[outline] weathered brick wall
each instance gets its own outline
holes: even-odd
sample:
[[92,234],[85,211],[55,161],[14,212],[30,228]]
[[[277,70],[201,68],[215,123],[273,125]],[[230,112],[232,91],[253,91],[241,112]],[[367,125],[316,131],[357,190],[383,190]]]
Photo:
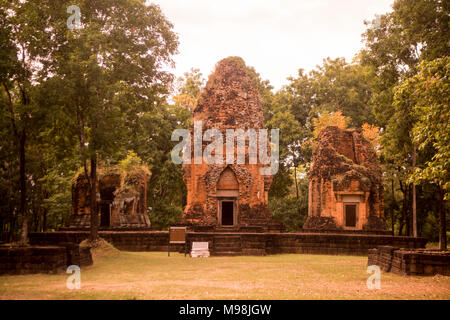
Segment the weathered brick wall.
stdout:
[[0,247],[0,274],[22,274],[45,273],[56,273],[65,271],[67,264],[67,255],[66,248],[57,246],[36,247],[32,246],[33,247],[16,247],[12,248],[6,247]]
[[84,266],[88,266],[93,264],[92,256],[90,251],[90,247],[81,246],[77,243],[71,242],[62,242],[57,245],[65,247],[67,256],[67,265],[76,265],[80,267]]
[[46,273],[53,273],[64,272],[69,265],[76,265],[80,267],[92,265],[93,263],[91,252],[89,247],[80,247],[79,244],[72,242],[64,242],[58,241],[58,238],[53,238],[55,245],[37,246],[21,247],[0,247],[0,274],[23,274]]
[[[370,249],[383,245],[390,246],[397,246],[407,248],[424,248],[427,240],[423,238],[403,237],[384,235],[344,234],[318,233],[246,233],[188,232],[188,249],[193,241],[208,241],[213,256],[217,245],[217,238],[231,237],[230,244],[237,237],[239,238],[238,253],[244,255],[256,255],[292,253],[331,254],[354,255],[367,255]],[[168,232],[161,231],[149,232],[112,232],[102,231],[99,235],[120,250],[133,251],[168,251]],[[56,244],[62,242],[80,242],[89,236],[89,232],[51,232],[47,233],[30,233],[30,243],[43,245]],[[184,245],[174,245],[172,251],[184,251]],[[226,241],[222,240],[220,244],[226,246]]]
[[386,272],[391,272],[402,275],[432,275],[437,274],[446,275],[450,275],[450,252],[444,252],[436,250],[424,249],[401,248],[392,246],[379,246],[378,248],[370,249],[368,253],[368,265],[376,265],[380,267],[380,269]]
[[361,255],[367,255],[369,249],[385,244],[402,243],[405,247],[416,248],[423,248],[428,240],[421,238],[403,237],[399,237],[376,235],[348,234],[310,233],[296,234],[285,234],[273,235],[273,253],[300,253],[323,254]]
[[[97,188],[99,199],[97,203],[98,209],[101,213],[99,216],[99,224],[103,226],[118,227],[116,228],[129,227],[145,228],[150,227],[150,221],[148,217],[146,205],[147,201],[147,182],[150,176],[144,169],[131,174],[120,173],[117,168],[112,168],[110,172],[102,173],[98,174]],[[77,175],[72,185],[72,213],[69,219],[67,228],[77,229],[89,227],[91,222],[90,201],[90,189],[88,181],[83,173]],[[104,214],[108,221],[102,224],[101,221]],[[107,212],[102,212],[102,208],[110,210],[109,218]]]

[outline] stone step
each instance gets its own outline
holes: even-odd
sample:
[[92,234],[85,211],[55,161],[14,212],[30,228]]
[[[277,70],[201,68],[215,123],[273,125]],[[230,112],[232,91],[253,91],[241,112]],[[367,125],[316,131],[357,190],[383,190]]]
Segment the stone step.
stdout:
[[239,230],[239,228],[235,227],[237,228],[217,228],[213,231],[217,232],[226,233],[234,232],[238,232]]
[[227,243],[241,243],[241,239],[214,239],[214,243],[216,244]]
[[214,239],[214,245],[227,244],[229,243],[238,244],[240,245],[241,241],[241,239]]
[[214,249],[221,248],[241,248],[241,244],[239,243],[223,243],[219,244],[215,243],[214,245]]
[[221,235],[214,235],[214,239],[239,239],[242,237],[239,235],[228,234],[223,234]]
[[241,248],[241,243],[239,242],[240,243],[236,243],[232,242],[234,243],[226,242],[228,243],[214,243],[214,248],[220,248],[227,247],[225,248],[232,247]]

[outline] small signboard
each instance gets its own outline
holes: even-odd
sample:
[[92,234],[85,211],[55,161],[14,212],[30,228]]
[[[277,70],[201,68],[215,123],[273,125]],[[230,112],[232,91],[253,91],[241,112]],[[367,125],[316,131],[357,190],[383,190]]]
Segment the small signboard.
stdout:
[[173,244],[185,244],[185,257],[186,255],[186,249],[187,243],[186,239],[187,235],[187,227],[170,227],[169,230],[169,235],[168,252],[168,256],[170,256],[170,245]]

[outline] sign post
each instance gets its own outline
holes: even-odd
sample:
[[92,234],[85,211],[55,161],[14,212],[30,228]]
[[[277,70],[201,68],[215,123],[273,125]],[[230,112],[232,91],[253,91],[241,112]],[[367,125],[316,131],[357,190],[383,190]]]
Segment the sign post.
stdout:
[[184,244],[185,248],[184,253],[186,258],[187,244],[187,227],[169,227],[169,235],[168,252],[168,256],[170,256],[170,245],[173,244]]

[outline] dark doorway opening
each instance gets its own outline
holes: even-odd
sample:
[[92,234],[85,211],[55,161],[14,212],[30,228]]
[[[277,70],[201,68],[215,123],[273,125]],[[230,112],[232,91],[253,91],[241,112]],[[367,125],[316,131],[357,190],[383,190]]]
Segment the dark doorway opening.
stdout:
[[114,198],[114,193],[116,189],[115,187],[106,187],[108,188],[104,188],[100,189],[100,199],[103,201],[113,201],[115,197]]
[[222,216],[222,225],[225,226],[230,226],[234,225],[234,202],[232,201],[222,201],[222,206],[221,210]]
[[346,204],[345,207],[345,223],[346,227],[356,227],[356,219],[357,205],[355,204]]
[[115,187],[108,187],[104,188],[100,188],[100,200],[98,203],[98,208],[100,212],[100,226],[105,227],[109,227],[111,222],[110,220],[111,218],[111,205],[114,199],[114,193],[116,189]]
[[101,218],[100,221],[100,225],[104,227],[109,227],[110,225],[110,203],[102,203],[98,204],[100,211]]

